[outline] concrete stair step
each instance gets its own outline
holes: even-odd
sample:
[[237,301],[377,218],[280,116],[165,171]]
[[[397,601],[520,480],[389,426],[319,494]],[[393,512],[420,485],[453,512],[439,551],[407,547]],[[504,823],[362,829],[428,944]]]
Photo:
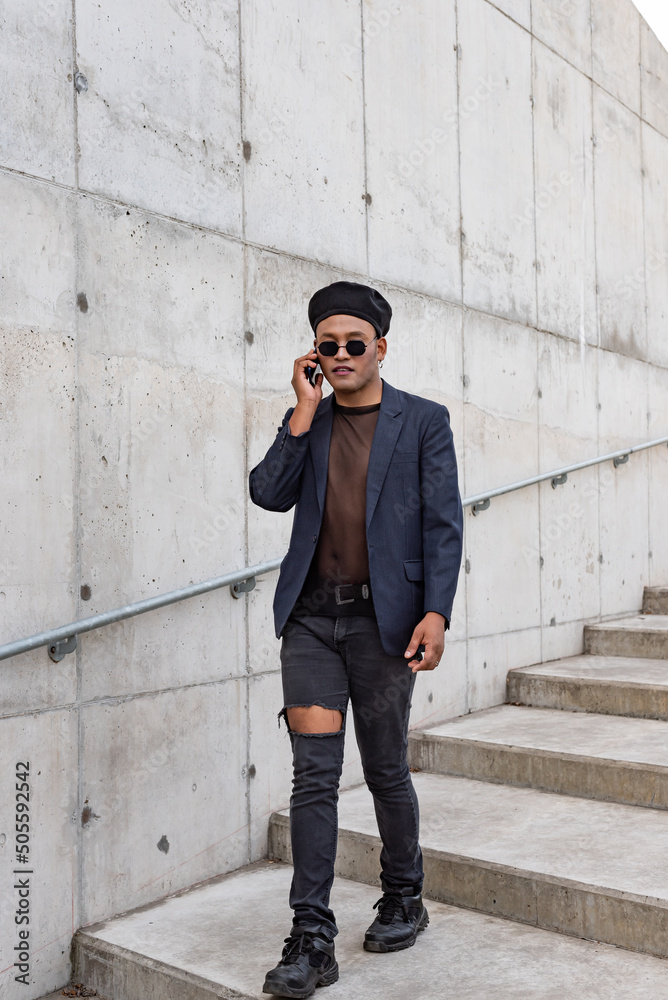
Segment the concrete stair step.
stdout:
[[[341,979],[327,989],[327,1000],[358,998],[369,1000],[407,1000],[418,995],[425,1000],[442,1000],[443,996],[464,1000],[516,1000],[528,997],[536,1000],[651,1000],[668,995],[668,962],[582,940],[550,934],[544,930],[429,901],[430,924],[411,949],[392,954],[366,953],[361,946],[364,932],[371,920],[379,889],[337,877],[331,894],[340,930],[335,943]],[[265,972],[276,964],[292,919],[287,900],[292,868],[263,862],[77,933],[74,942],[77,982],[84,982],[112,1000],[211,1000],[215,997],[260,1000]]]
[[[425,858],[426,894],[441,901],[486,912],[494,915],[664,958],[668,955],[668,812],[586,799],[444,775],[418,773],[413,775],[420,803],[422,848]],[[338,874],[368,883],[378,880],[380,845],[371,796],[365,786],[347,791],[340,796]],[[270,856],[290,862],[289,814],[274,813],[270,823]]]
[[668,659],[668,615],[642,614],[631,617],[612,620],[584,626],[584,652],[596,655],[638,657],[656,659]]
[[642,609],[643,613],[648,613],[660,615],[668,615],[668,588],[660,587],[644,587],[643,602]]
[[455,719],[423,731],[409,733],[409,762],[419,770],[529,787],[584,797],[664,809],[668,809],[668,722],[568,712],[560,710],[503,705]]
[[581,655],[510,670],[507,676],[507,701],[512,704],[640,718],[668,720],[668,661],[633,657]]

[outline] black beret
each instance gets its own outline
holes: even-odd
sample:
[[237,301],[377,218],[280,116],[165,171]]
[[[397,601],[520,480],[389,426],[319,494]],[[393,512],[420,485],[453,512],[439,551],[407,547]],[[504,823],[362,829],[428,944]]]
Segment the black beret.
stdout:
[[363,284],[347,281],[337,281],[316,291],[310,299],[308,307],[308,315],[311,326],[315,333],[318,322],[332,315],[339,314],[352,315],[363,319],[372,324],[380,336],[385,336],[389,329],[392,309],[388,301],[375,289]]

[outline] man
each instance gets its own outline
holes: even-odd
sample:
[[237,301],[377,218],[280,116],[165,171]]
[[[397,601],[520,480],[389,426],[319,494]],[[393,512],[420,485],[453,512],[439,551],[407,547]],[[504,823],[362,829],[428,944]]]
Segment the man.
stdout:
[[[251,500],[267,510],[287,511],[296,505],[289,549],[281,565],[274,601],[275,636],[280,637],[284,707],[278,716],[287,720],[293,754],[293,791],[289,805],[294,873],[290,893],[293,925],[278,965],[268,973],[262,991],[282,997],[307,997],[339,978],[333,940],[338,931],[329,902],[337,843],[337,798],[343,758],[346,711],[350,699],[365,779],[372,794],[383,847],[380,858],[383,895],[376,905],[379,912],[365,934],[364,949],[383,953],[410,947],[429,921],[422,899],[423,874],[418,805],[407,762],[408,722],[416,671],[434,669],[442,655],[461,561],[463,524],[453,440],[446,406],[397,389],[380,377],[392,311],[386,299],[373,287],[340,280],[315,292],[307,310],[315,336],[313,349],[294,361],[292,384],[298,401],[287,410],[275,441],[249,477]],[[323,368],[311,384],[306,368]],[[323,399],[323,377],[334,391]]]

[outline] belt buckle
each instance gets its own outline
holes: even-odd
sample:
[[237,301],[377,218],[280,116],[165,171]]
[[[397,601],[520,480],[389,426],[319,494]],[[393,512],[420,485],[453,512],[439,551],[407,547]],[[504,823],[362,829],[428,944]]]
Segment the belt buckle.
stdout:
[[354,584],[335,585],[335,600],[338,605],[354,602],[355,598],[353,597],[346,599],[342,599],[340,596],[340,589],[347,587],[352,587]]

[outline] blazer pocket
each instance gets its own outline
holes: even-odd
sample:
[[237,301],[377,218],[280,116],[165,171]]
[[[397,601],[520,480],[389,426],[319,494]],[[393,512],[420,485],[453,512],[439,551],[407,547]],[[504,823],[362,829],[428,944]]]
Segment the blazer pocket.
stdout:
[[424,581],[424,571],[423,560],[419,559],[412,559],[410,560],[404,560],[404,566],[407,578],[412,581]]

